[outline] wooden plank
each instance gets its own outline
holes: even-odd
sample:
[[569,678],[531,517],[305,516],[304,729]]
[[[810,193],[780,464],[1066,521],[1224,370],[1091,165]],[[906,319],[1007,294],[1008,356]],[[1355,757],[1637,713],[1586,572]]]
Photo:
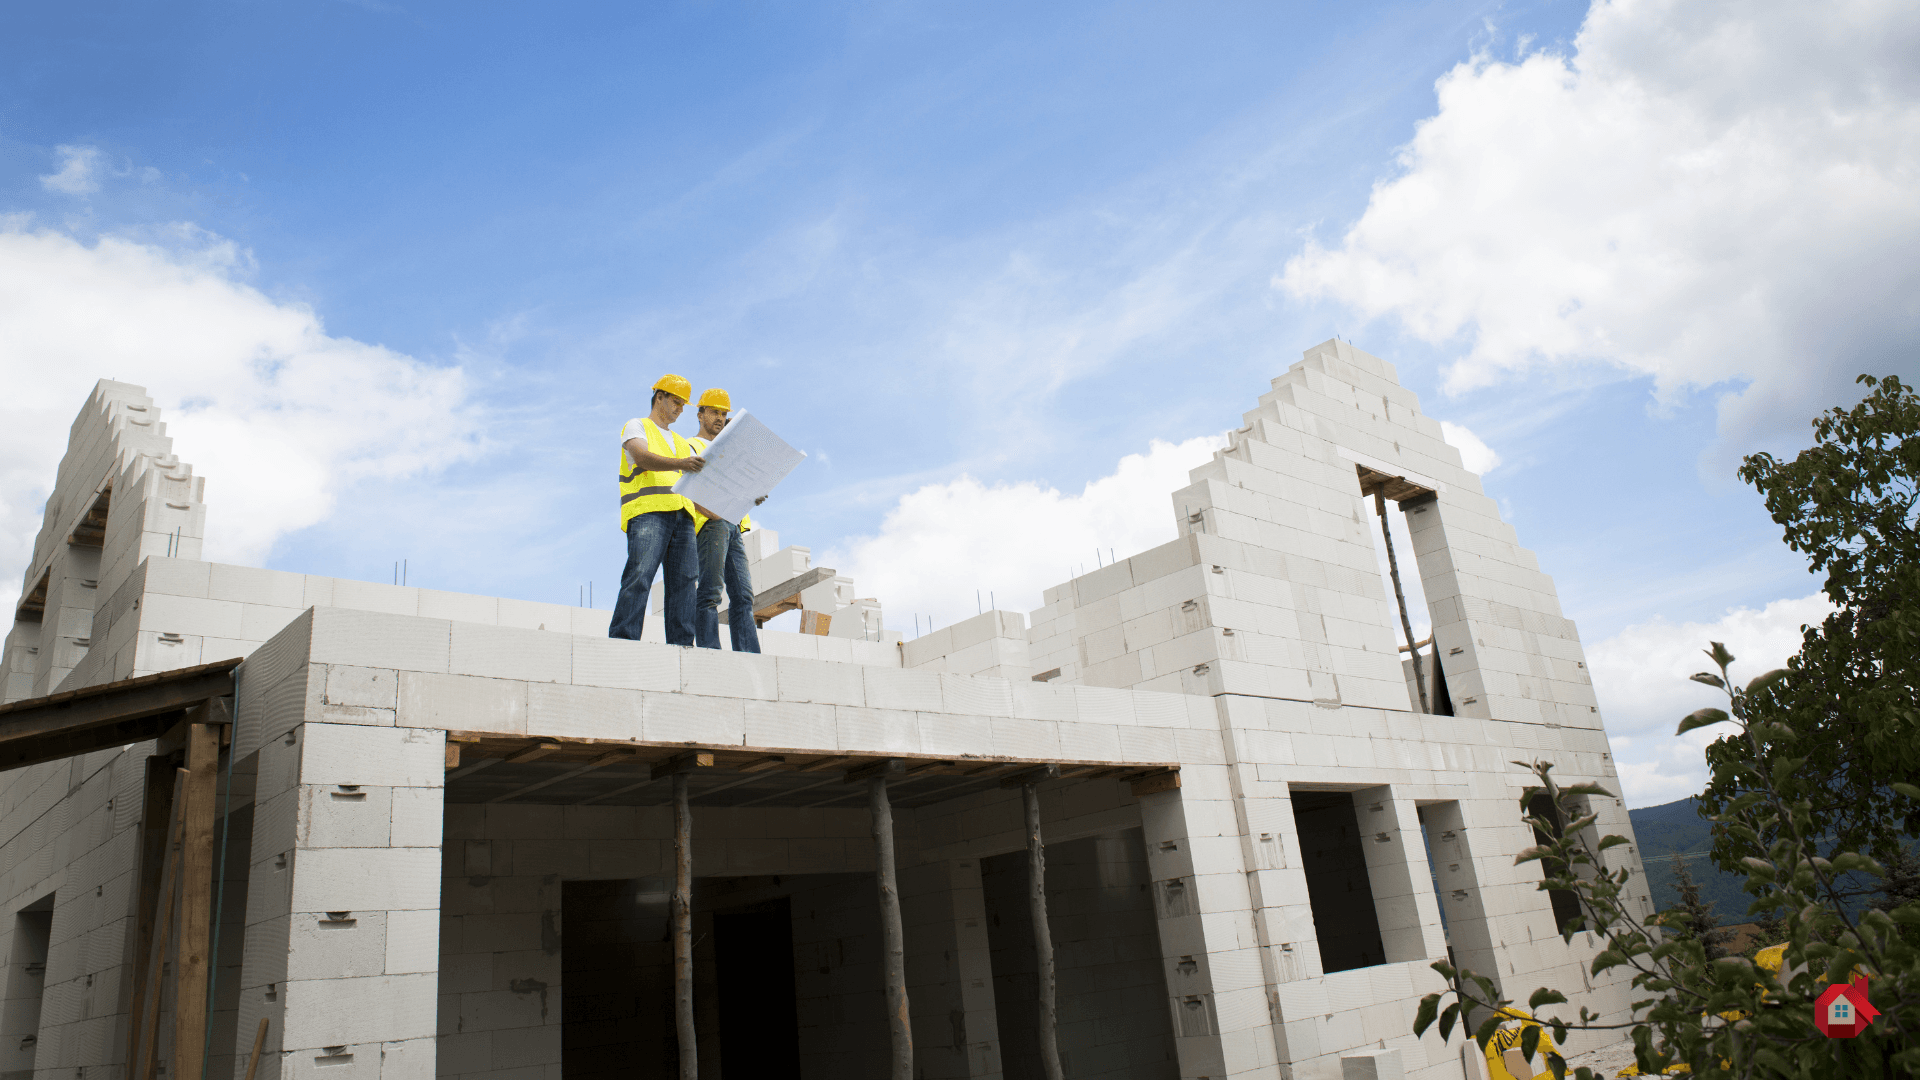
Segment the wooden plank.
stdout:
[[875,847],[876,869],[883,942],[883,981],[888,1014],[890,1045],[889,1080],[913,1080],[913,1053],[904,957],[904,934],[895,860],[895,840],[886,773],[879,773],[869,780],[870,821]]
[[[626,748],[612,751],[598,756],[565,772],[521,787],[489,799],[488,803],[501,803],[545,788],[607,766],[622,763],[630,763],[636,759],[635,748]],[[457,752],[457,745],[449,744],[449,752]]]
[[445,747],[445,769],[450,771],[460,767],[461,743],[449,741]]
[[673,776],[675,879],[671,902],[676,1039],[678,1046],[680,1080],[699,1080],[696,1027],[694,1014],[691,895],[692,876],[691,817],[687,791],[688,775],[677,771]]
[[562,744],[552,741],[542,740],[536,742],[508,755],[503,759],[503,763],[510,764],[535,760],[559,751],[565,748]]
[[1181,787],[1180,774],[1176,769],[1151,773],[1133,779],[1130,786],[1132,795],[1138,797],[1177,789]]
[[1391,580],[1406,641],[1409,645],[1421,714],[1432,712],[1418,644],[1414,644],[1407,604],[1398,568],[1394,545],[1383,493],[1377,490],[1374,497],[1381,528],[1385,541]]
[[905,775],[905,763],[895,758],[882,758],[848,770],[843,778],[844,783],[853,783],[863,781],[879,776],[897,778]]
[[139,1061],[140,1039],[146,1012],[147,994],[159,994],[157,969],[149,979],[149,959],[159,918],[163,887],[167,889],[168,913],[171,909],[171,881],[180,778],[179,771],[161,758],[149,757],[142,818],[141,863],[136,921],[126,1060],[130,1066]]
[[803,609],[801,613],[800,634],[818,636],[828,636],[833,616],[823,612]]
[[184,790],[185,803],[180,863],[182,879],[180,933],[175,970],[176,989],[174,1046],[169,1065],[169,1080],[203,1080],[207,1037],[210,938],[215,866],[215,837],[218,809],[216,801],[221,729],[230,718],[223,697],[189,713],[186,723],[186,766],[190,774]]
[[1023,770],[999,779],[1000,786],[1008,788],[1017,787],[1027,787],[1044,780],[1060,778],[1061,772],[1060,765],[1046,764],[1035,768]]
[[[690,751],[653,764],[650,771],[651,779],[656,780],[669,775],[679,776],[693,770],[714,768],[715,755],[708,751]],[[676,782],[676,792],[683,786]]]
[[831,568],[815,567],[795,577],[756,594],[753,602],[756,624],[761,625],[780,614],[801,608],[799,594],[806,589],[837,576],[837,571]]
[[1045,868],[1040,809],[1036,781],[1030,779],[1022,787],[1028,850],[1030,919],[1032,923],[1038,971],[1038,1027],[1042,1064],[1047,1080],[1064,1080],[1057,1042],[1056,967],[1045,893]]
[[149,954],[145,959],[151,1006],[149,1016],[133,1018],[144,1031],[136,1034],[136,1047],[145,1051],[137,1057],[140,1065],[138,1076],[143,1080],[154,1080],[157,1067],[158,1031],[164,987],[160,984],[175,918],[175,882],[179,875],[180,856],[177,850],[182,841],[186,808],[186,788],[191,776],[187,769],[176,769],[173,791],[173,819],[170,826],[161,891],[163,902]]
[[261,1017],[245,1074],[244,1080],[254,1080],[268,1029],[269,1021],[268,1017]]
[[157,737],[189,705],[232,692],[231,668],[178,681],[129,689],[124,692],[0,713],[0,770],[13,769],[100,750],[111,749]]

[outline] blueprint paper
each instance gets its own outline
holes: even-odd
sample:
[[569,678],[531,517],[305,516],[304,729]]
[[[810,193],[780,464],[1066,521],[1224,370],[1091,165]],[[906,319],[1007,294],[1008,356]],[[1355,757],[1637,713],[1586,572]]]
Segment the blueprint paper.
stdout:
[[674,491],[711,510],[723,520],[736,522],[752,510],[755,499],[767,494],[807,456],[789,445],[751,414],[743,411],[735,415],[702,455],[707,464],[699,473],[683,473]]

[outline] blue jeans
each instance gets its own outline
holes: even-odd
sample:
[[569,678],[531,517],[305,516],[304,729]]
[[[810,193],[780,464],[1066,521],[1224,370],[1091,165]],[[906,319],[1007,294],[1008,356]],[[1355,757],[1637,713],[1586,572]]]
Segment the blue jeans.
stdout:
[[698,533],[700,583],[695,620],[695,642],[701,648],[719,649],[718,608],[724,587],[728,599],[731,645],[734,652],[760,653],[753,607],[753,591],[742,537],[736,524],[711,518]]
[[699,565],[692,516],[682,510],[640,513],[629,521],[627,531],[628,555],[610,625],[609,637],[638,640],[641,636],[653,579],[664,563],[665,602],[663,606],[667,642],[685,647],[694,644],[694,618],[695,596],[699,581]]

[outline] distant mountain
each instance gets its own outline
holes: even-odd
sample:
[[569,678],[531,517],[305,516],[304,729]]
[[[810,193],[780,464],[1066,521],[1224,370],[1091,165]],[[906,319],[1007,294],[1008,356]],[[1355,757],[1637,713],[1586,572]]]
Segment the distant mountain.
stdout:
[[1656,910],[1664,910],[1680,902],[1674,882],[1674,862],[1684,859],[1704,898],[1714,904],[1714,914],[1722,926],[1748,922],[1747,907],[1753,898],[1744,892],[1745,876],[1720,872],[1705,854],[1711,848],[1710,823],[1699,816],[1693,797],[1662,805],[1628,811],[1650,888],[1650,897]]
[[[1684,859],[1705,900],[1714,903],[1714,914],[1722,927],[1751,921],[1746,909],[1754,898],[1744,891],[1746,875],[1725,873],[1717,869],[1705,853],[1711,848],[1710,822],[1699,816],[1693,797],[1666,804],[1629,811],[1655,910],[1664,910],[1679,903],[1673,868],[1676,861]],[[1878,882],[1861,874],[1850,874],[1844,880],[1854,889],[1873,890]],[[1868,900],[1863,897],[1850,901],[1847,908],[1858,912]]]

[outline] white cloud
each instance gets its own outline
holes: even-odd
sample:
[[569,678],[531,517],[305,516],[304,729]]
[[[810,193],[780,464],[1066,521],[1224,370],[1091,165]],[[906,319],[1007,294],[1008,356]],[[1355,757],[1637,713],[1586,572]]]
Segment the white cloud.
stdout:
[[1461,452],[1465,469],[1482,476],[1501,465],[1502,458],[1469,428],[1442,420],[1441,425],[1445,441]]
[[73,195],[83,195],[99,190],[99,184],[96,175],[101,159],[99,148],[88,146],[60,145],[55,150],[61,167],[53,173],[39,176],[41,183],[47,190]]
[[1722,399],[1722,433],[1742,432],[1840,400],[1859,371],[1911,370],[1920,336],[1920,197],[1920,6],[1901,0],[1850,0],[1812,5],[1784,0],[1597,0],[1567,56],[1538,51],[1510,64],[1479,56],[1438,80],[1438,109],[1401,152],[1398,175],[1375,186],[1365,213],[1334,249],[1308,244],[1275,282],[1295,295],[1344,301],[1368,317],[1392,316],[1424,341],[1469,340],[1471,348],[1448,372],[1451,390],[1485,386],[1536,365],[1599,361],[1651,379],[1664,399],[1695,387],[1748,384]]
[[175,452],[207,478],[208,558],[245,563],[262,562],[278,538],[328,518],[343,491],[357,482],[393,480],[470,458],[480,445],[481,422],[461,369],[436,367],[390,350],[327,334],[318,316],[304,305],[275,301],[237,279],[245,257],[231,245],[184,227],[167,246],[107,237],[90,246],[55,231],[28,232],[17,221],[0,231],[0,336],[8,399],[0,409],[0,588],[15,594],[71,424],[98,377],[145,385],[172,424]]
[[976,614],[975,593],[991,594],[1002,610],[1029,612],[1040,606],[1042,592],[1114,553],[1122,559],[1175,538],[1175,514],[1166,493],[1188,485],[1188,471],[1205,463],[1226,443],[1223,435],[1170,443],[1154,439],[1146,453],[1124,456],[1112,474],[1089,482],[1080,494],[1067,494],[1035,482],[986,485],[965,474],[949,483],[928,484],[902,497],[884,519],[877,535],[854,538],[842,548],[822,552],[815,563],[834,567],[854,578],[859,594],[882,599],[890,627],[911,629],[914,616],[932,617],[942,626]]
[[1722,641],[1737,659],[1731,671],[1740,683],[1778,667],[1800,650],[1802,625],[1819,624],[1832,610],[1823,593],[1775,601],[1760,609],[1736,608],[1713,623],[1671,624],[1660,618],[1630,627],[1586,650],[1595,688],[1629,806],[1657,805],[1699,793],[1707,776],[1701,749],[1731,729],[1721,725],[1674,736],[1680,718],[1702,707],[1725,707],[1724,693],[1687,678],[1696,672],[1714,670],[1704,651],[1711,641]]

